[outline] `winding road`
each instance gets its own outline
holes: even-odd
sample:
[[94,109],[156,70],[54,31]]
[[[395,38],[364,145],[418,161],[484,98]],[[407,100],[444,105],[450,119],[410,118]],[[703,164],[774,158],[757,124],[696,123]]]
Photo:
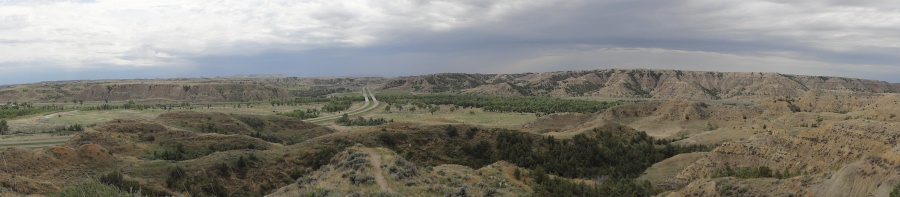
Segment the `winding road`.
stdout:
[[363,87],[362,91],[365,101],[364,105],[358,108],[345,113],[342,113],[334,115],[322,117],[313,118],[304,120],[304,121],[317,123],[337,119],[346,114],[349,116],[355,115],[367,112],[372,110],[378,107],[380,103],[375,97],[373,91],[368,87]]

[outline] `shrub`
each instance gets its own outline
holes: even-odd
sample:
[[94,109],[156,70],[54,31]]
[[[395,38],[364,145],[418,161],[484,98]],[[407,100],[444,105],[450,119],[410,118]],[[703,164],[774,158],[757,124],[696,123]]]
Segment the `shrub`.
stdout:
[[95,183],[90,183],[66,188],[63,190],[48,196],[55,197],[60,197],[83,196],[142,196],[140,193],[130,194],[120,190],[114,186],[104,184],[97,182],[93,182]]
[[141,191],[146,194],[152,196],[168,196],[172,194],[141,185],[139,182],[125,178],[123,174],[119,171],[114,171],[100,177],[99,182],[109,185],[114,186],[121,190],[126,191]]
[[[745,167],[731,168],[730,166],[726,166],[723,168],[719,168],[713,171],[712,178],[725,177],[748,178],[771,178],[769,177],[780,178],[773,175],[773,171],[769,168],[765,166],[753,167]],[[780,173],[774,173],[781,176],[785,176],[779,172]]]
[[389,167],[388,170],[389,172],[395,180],[400,180],[416,176],[418,176],[419,172],[417,167],[413,164],[407,161],[401,157],[398,157],[395,161],[393,166]]
[[459,134],[457,128],[451,125],[447,125],[445,129],[446,132],[449,137],[457,137]]
[[478,128],[477,127],[474,127],[470,128],[470,129],[466,131],[466,138],[471,139],[474,137],[478,130]]
[[356,185],[371,184],[375,182],[375,180],[374,176],[362,174],[354,173],[347,177],[350,181],[352,184]]
[[449,193],[444,196],[448,197],[468,197],[470,196],[466,190],[466,188],[464,187],[454,192]]
[[166,187],[179,190],[184,190],[187,188],[184,188],[182,184],[184,179],[187,175],[184,169],[179,166],[177,166],[169,170],[169,175],[166,179]]
[[889,197],[900,197],[900,184],[899,184],[894,188],[893,189],[889,195]]

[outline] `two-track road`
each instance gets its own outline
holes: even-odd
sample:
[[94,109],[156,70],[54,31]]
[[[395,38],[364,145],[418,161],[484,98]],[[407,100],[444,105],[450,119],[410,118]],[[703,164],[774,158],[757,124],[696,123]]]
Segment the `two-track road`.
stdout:
[[329,116],[320,117],[303,120],[308,122],[319,123],[340,118],[345,114],[351,116],[367,112],[372,110],[378,107],[380,103],[375,97],[373,92],[370,87],[365,87],[362,89],[362,93],[365,99],[364,105],[351,111]]

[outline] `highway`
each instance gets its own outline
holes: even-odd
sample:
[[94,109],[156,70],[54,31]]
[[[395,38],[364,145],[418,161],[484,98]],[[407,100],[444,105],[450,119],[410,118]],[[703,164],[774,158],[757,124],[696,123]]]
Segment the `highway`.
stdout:
[[304,120],[308,122],[319,123],[340,118],[344,114],[351,116],[367,112],[372,110],[378,107],[380,103],[375,97],[373,91],[368,87],[362,88],[362,93],[365,99],[364,105],[351,111],[334,115],[327,116],[308,119]]

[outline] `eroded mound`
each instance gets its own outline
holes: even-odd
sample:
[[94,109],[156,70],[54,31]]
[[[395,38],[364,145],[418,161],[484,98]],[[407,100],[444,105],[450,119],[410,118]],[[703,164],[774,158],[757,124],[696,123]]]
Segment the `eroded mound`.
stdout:
[[540,133],[557,132],[561,132],[582,129],[588,127],[588,123],[597,119],[597,114],[565,113],[567,114],[554,114],[543,116],[523,126],[524,129],[531,130]]
[[434,167],[422,168],[408,161],[394,152],[386,149],[362,147],[358,146],[349,148],[334,156],[328,164],[309,174],[298,179],[295,183],[279,189],[274,193],[267,196],[307,196],[314,195],[351,196],[440,196],[464,194],[470,196],[519,196],[526,195],[529,188],[505,173],[506,168],[517,168],[504,162],[475,170],[468,167],[456,165],[442,165]]

